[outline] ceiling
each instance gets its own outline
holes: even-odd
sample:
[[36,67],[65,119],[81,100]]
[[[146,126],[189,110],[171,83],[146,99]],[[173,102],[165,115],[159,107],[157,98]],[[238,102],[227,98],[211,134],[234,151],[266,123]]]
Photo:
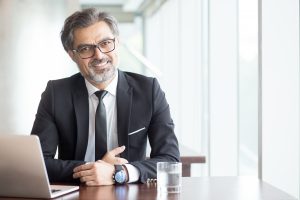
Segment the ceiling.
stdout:
[[104,6],[108,7],[109,6],[115,7],[118,6],[122,8],[125,12],[136,12],[145,1],[146,0],[79,0],[79,3],[82,5],[91,5]]
[[133,22],[135,17],[141,13],[141,9],[140,9],[143,3],[148,2],[148,0],[79,0],[79,2],[82,8],[94,7],[106,12],[108,12],[115,16],[119,22],[125,22],[125,23],[129,22]]
[[120,5],[124,4],[124,2],[128,1],[126,0],[79,0],[80,4],[93,4],[108,5]]
[[143,15],[144,16],[148,16],[152,14],[156,10],[165,2],[168,0],[79,0],[79,2],[82,8],[85,8],[94,7],[106,12],[108,12],[115,16],[118,20],[120,22],[133,22],[135,17]]

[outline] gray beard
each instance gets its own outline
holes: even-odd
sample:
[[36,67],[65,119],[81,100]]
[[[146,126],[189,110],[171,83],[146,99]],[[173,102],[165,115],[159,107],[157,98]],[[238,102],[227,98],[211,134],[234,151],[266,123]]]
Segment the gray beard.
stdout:
[[106,81],[110,80],[115,76],[116,72],[116,67],[112,65],[110,68],[102,70],[100,74],[99,73],[95,73],[95,71],[94,70],[90,68],[89,71],[89,79],[95,82],[96,83],[102,83]]

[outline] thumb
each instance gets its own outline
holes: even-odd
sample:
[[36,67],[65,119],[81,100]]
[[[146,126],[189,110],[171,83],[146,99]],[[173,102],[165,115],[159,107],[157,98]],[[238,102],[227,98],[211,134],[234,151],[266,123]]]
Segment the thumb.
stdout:
[[110,151],[110,153],[111,153],[115,156],[120,154],[121,153],[125,150],[125,146],[124,145],[120,147],[118,147]]

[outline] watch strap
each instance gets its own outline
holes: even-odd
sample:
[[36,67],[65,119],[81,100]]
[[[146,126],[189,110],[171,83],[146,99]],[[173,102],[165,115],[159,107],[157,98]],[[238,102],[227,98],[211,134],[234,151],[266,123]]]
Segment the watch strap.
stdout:
[[115,169],[115,172],[123,170],[123,169],[122,165],[114,165]]
[[[113,175],[113,182],[116,184],[122,184],[126,183],[126,179],[127,179],[126,177],[126,173],[122,166],[123,165],[114,165],[115,169],[115,173]],[[117,181],[116,178],[117,174],[118,174],[121,173],[125,175],[125,180],[122,182]]]

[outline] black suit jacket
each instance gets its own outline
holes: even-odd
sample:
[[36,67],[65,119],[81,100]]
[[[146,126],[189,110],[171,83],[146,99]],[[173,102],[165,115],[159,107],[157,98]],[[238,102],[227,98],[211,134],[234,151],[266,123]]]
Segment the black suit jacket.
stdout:
[[[140,171],[140,177],[139,181],[144,183],[150,178],[156,178],[156,163],[159,161],[179,161],[180,157],[178,147],[178,143],[174,131],[174,125],[170,115],[169,107],[164,94],[155,78],[151,78],[136,74],[127,72],[119,71],[116,99],[117,105],[117,120],[118,140],[119,146],[125,145],[126,149],[120,156],[126,159]],[[72,176],[74,167],[85,163],[84,161],[88,140],[89,109],[88,98],[88,94],[84,79],[80,73],[67,78],[58,80],[49,81],[45,91],[43,92],[31,133],[39,136],[49,178],[51,182],[74,182]],[[150,159],[145,160],[146,152],[147,136],[151,147]],[[144,129],[134,134],[127,135],[144,127]],[[54,158],[58,146],[58,159]]]

